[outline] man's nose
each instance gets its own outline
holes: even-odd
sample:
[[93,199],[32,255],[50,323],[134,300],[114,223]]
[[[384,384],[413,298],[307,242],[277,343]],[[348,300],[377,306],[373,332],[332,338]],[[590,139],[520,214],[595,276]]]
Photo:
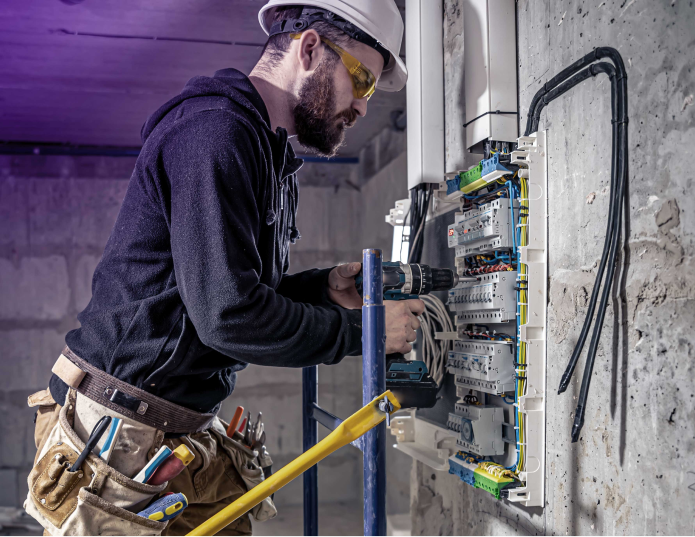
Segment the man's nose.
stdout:
[[352,107],[356,112],[358,116],[362,117],[366,116],[367,110],[367,102],[368,100],[365,96],[365,98],[353,100]]

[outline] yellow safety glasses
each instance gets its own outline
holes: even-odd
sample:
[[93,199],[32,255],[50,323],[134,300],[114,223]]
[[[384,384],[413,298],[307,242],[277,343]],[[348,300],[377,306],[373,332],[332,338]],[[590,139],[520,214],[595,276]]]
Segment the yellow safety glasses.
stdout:
[[[351,75],[353,87],[353,94],[356,99],[369,98],[374,94],[376,87],[376,77],[358,60],[339,46],[327,39],[321,37],[322,41],[339,55],[343,64]],[[293,33],[289,36],[295,40],[301,38],[301,33]]]

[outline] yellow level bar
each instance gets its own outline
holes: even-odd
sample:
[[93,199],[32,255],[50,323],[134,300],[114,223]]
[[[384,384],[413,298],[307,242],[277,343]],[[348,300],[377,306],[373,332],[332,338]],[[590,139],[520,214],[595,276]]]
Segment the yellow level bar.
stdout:
[[214,535],[275,492],[335,451],[359,438],[367,432],[385,420],[387,414],[379,409],[379,402],[387,396],[393,407],[392,413],[400,409],[400,405],[395,397],[389,390],[375,399],[341,423],[336,429],[323,440],[252,489],[234,502],[190,532],[188,536],[199,536]]

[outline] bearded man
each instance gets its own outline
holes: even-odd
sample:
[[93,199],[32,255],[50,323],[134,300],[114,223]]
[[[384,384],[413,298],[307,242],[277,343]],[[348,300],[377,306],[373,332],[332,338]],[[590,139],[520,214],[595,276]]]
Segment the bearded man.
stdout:
[[[143,145],[119,215],[93,279],[93,299],[78,318],[82,327],[69,332],[48,389],[29,398],[38,407],[36,433],[37,461],[64,405],[75,432],[84,443],[96,422],[106,414],[126,422],[107,463],[121,475],[132,479],[164,444],[172,449],[184,443],[196,457],[165,489],[185,493],[189,504],[183,514],[169,523],[164,534],[185,534],[245,492],[255,463],[239,457],[239,443],[228,437],[216,414],[223,400],[232,395],[237,373],[249,364],[279,367],[303,367],[340,362],[345,356],[361,355],[361,299],[354,286],[360,263],[289,275],[289,245],[300,238],[295,222],[299,199],[297,173],[302,165],[287,139],[293,135],[308,150],[327,156],[335,155],[348,129],[367,114],[367,101],[377,87],[398,91],[405,84],[406,70],[398,55],[403,25],[393,0],[323,0],[304,6],[273,0],[262,9],[260,19],[270,36],[259,61],[248,77],[234,69],[219,70],[212,78],[200,76],[189,81],[182,92],[149,117],[142,130]],[[387,303],[386,353],[409,352],[424,306],[419,300]],[[251,534],[250,520],[246,514],[223,531],[227,534]],[[261,518],[275,514],[270,500],[253,514]],[[387,32],[389,50],[378,40]],[[47,525],[49,534],[58,527]]]

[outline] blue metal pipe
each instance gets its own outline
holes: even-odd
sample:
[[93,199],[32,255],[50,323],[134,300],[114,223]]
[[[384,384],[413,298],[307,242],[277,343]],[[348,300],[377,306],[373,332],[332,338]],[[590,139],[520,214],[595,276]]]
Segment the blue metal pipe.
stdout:
[[[385,391],[385,308],[383,304],[383,287],[382,252],[378,249],[364,249],[363,254],[363,303],[362,314],[363,326],[362,330],[363,348],[363,406]],[[386,535],[386,428],[384,422],[363,436],[364,518],[364,536]]]
[[[313,416],[313,408],[318,402],[318,366],[305,367],[302,372],[303,402],[302,420],[303,424],[303,451],[305,452],[318,443],[318,423]],[[318,466],[315,465],[303,474],[304,499],[303,503],[304,511],[304,536],[318,536]]]

